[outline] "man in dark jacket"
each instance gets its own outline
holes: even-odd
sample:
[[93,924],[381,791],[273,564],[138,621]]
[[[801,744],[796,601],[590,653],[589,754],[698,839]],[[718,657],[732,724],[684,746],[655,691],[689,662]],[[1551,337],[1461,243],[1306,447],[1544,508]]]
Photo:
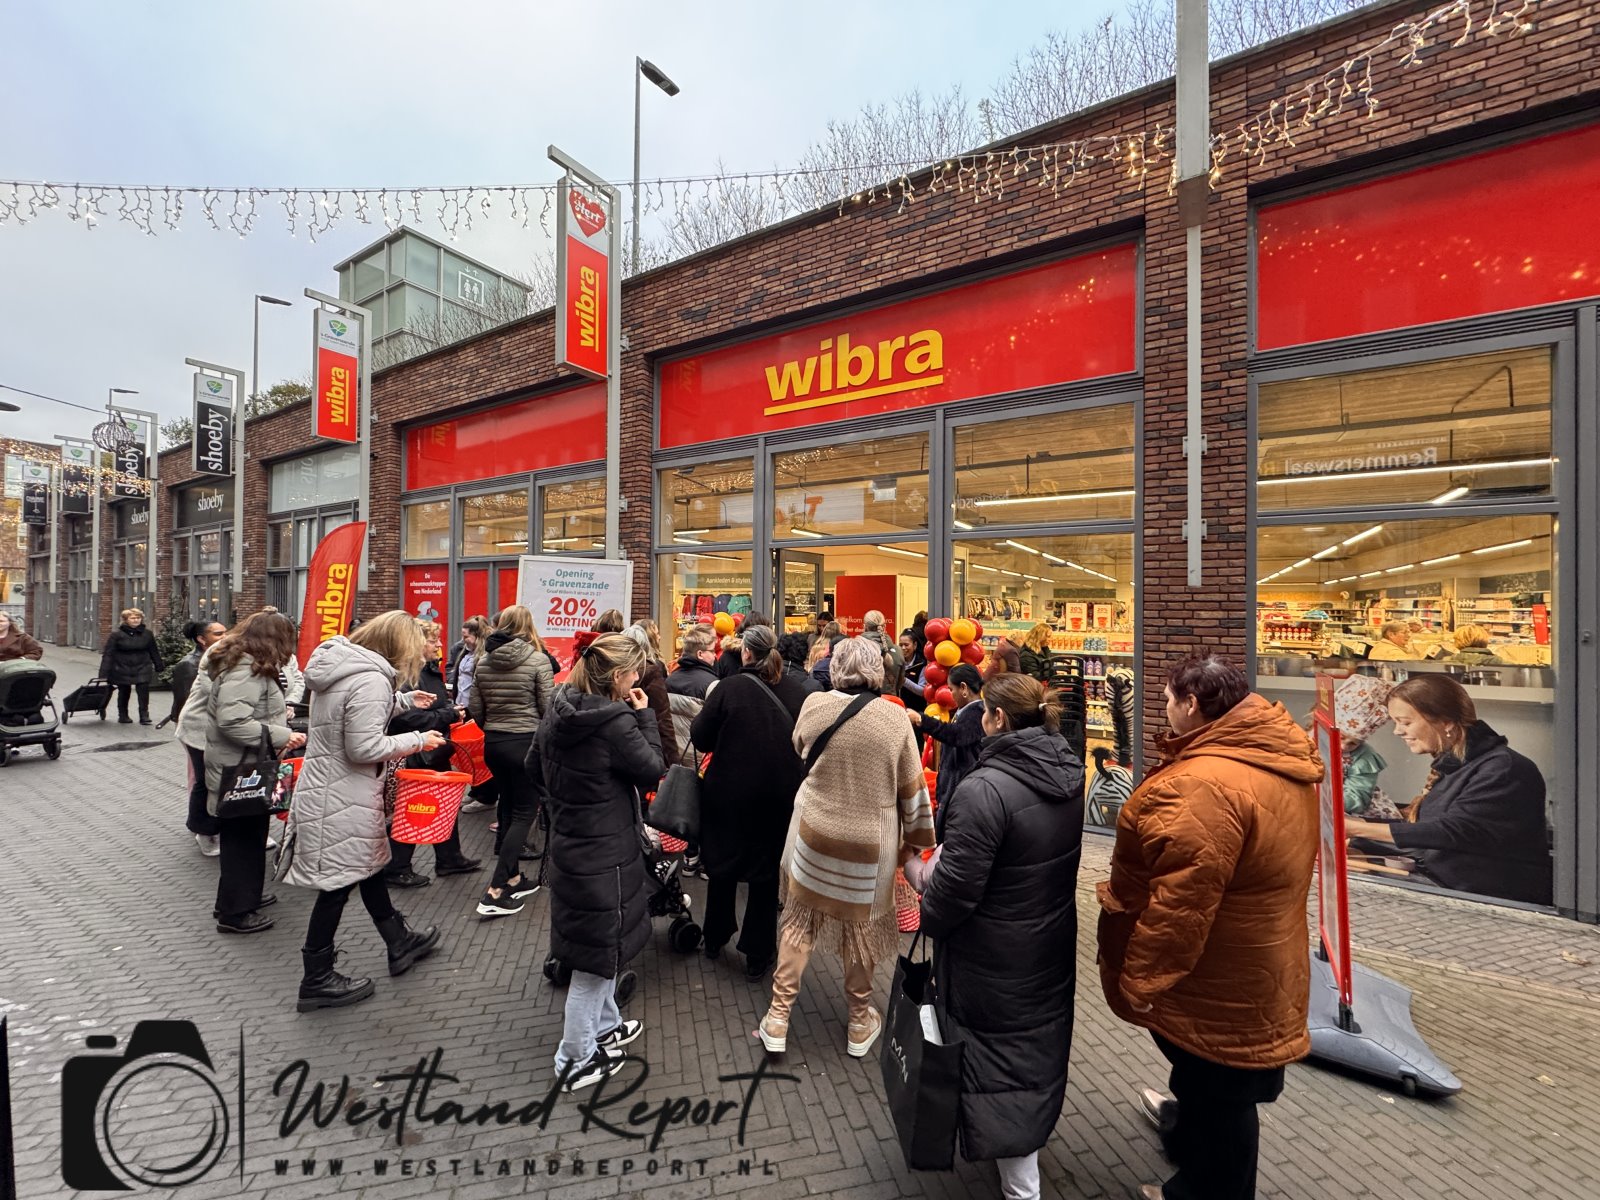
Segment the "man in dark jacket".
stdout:
[[982,725],[983,707],[979,694],[982,686],[981,676],[975,665],[960,663],[949,669],[948,682],[957,706],[956,716],[949,722],[927,718],[915,710],[907,708],[912,725],[942,744],[935,790],[938,805],[936,816],[936,834],[942,840],[948,807],[960,782],[977,764],[984,733]]
[[131,608],[123,611],[121,625],[108,636],[103,650],[99,675],[117,687],[119,723],[131,723],[129,712],[130,690],[137,693],[140,724],[150,725],[149,698],[151,684],[165,667],[154,633],[145,625],[142,610]]
[[907,865],[907,878],[922,888],[921,929],[938,944],[935,968],[939,995],[947,1007],[945,1037],[963,1043],[959,1119],[962,1155],[969,1161],[998,1160],[1004,1195],[1039,1195],[1037,1152],[1051,1136],[1063,1102],[1072,1035],[1077,923],[1075,892],[1082,836],[1084,770],[1064,739],[1051,727],[1057,721],[1053,704],[1047,714],[1037,682],[1019,677],[1002,698],[986,689],[984,723],[989,734],[976,767],[940,809],[948,815],[935,865],[926,873],[919,859]]
[[714,647],[715,635],[710,626],[695,625],[683,635],[682,651],[675,670],[666,677],[666,685],[669,695],[685,695],[704,700],[708,689],[718,678],[715,668],[717,657]]

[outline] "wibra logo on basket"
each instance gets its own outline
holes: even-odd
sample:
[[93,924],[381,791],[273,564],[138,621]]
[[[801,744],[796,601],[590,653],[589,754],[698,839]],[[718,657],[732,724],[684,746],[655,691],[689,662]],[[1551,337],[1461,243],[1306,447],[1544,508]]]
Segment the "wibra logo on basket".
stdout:
[[[278,1069],[247,1062],[244,1028],[238,1029],[236,1053],[229,1053],[230,1037],[209,1048],[194,1022],[168,1019],[138,1021],[119,1054],[116,1035],[88,1035],[84,1052],[69,1057],[61,1070],[60,1176],[68,1188],[90,1192],[128,1192],[139,1186],[174,1190],[216,1173],[299,1179],[363,1176],[376,1180],[421,1176],[580,1179],[609,1175],[673,1178],[777,1174],[771,1160],[744,1152],[749,1119],[765,1081],[799,1082],[796,1075],[772,1071],[764,1058],[749,1071],[717,1075],[715,1092],[683,1094],[650,1082],[651,1066],[642,1056],[624,1055],[624,1071],[578,1095],[563,1092],[564,1074],[524,1094],[491,1091],[477,1095],[445,1066],[442,1048],[425,1049],[400,1070],[365,1063],[352,1073],[319,1080],[305,1058]],[[679,1157],[663,1148],[674,1133],[693,1129],[728,1147],[722,1156]],[[510,1127],[527,1130],[514,1157],[476,1150],[482,1130]],[[573,1113],[582,1118],[575,1132],[619,1139],[617,1158],[592,1139],[579,1153],[569,1150]],[[785,1110],[770,1098],[758,1113],[771,1128]],[[426,1138],[430,1151],[416,1158],[404,1150]],[[517,1053],[543,1060],[545,1055],[521,1045]],[[560,1130],[542,1141],[553,1116]]]

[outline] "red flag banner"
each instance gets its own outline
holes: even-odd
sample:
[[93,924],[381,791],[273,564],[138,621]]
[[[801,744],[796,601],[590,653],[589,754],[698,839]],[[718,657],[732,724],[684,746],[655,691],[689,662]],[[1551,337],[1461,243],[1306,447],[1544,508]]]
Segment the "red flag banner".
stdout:
[[302,609],[298,661],[303,667],[316,647],[327,639],[346,633],[352,616],[359,575],[359,566],[367,525],[365,521],[356,521],[334,528],[322,539],[312,558],[308,572],[306,592]]

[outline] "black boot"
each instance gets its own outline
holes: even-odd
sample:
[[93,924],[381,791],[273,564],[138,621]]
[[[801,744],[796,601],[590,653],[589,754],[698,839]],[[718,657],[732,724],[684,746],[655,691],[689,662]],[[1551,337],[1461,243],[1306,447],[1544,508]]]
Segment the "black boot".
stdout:
[[432,953],[440,941],[440,933],[434,925],[421,932],[411,930],[400,913],[396,912],[389,917],[375,923],[387,946],[388,965],[391,976],[398,976],[409,970],[414,964]]
[[374,984],[370,978],[349,978],[335,971],[333,966],[336,955],[334,947],[330,945],[319,950],[302,949],[303,967],[304,972],[298,993],[297,1011],[305,1012],[320,1008],[345,1006],[367,998],[373,994]]

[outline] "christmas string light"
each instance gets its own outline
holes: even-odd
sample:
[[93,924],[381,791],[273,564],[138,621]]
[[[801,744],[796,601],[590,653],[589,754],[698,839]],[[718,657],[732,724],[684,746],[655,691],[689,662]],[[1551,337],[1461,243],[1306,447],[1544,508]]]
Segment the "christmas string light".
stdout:
[[[778,218],[822,192],[834,194],[839,213],[887,201],[901,214],[920,194],[934,196],[950,193],[971,200],[998,199],[1029,182],[1058,196],[1092,170],[1113,169],[1143,188],[1152,170],[1168,175],[1167,190],[1175,188],[1175,130],[1168,124],[1036,145],[980,150],[937,161],[911,160],[661,178],[640,182],[643,209],[653,213],[701,212],[740,199],[739,187],[770,195]],[[180,232],[186,199],[195,200],[209,226],[245,237],[254,230],[260,201],[279,205],[291,238],[302,229],[313,242],[350,219],[367,226],[376,217],[392,232],[407,220],[421,227],[426,209],[453,242],[477,220],[488,224],[503,202],[513,222],[529,227],[537,194],[541,229],[550,234],[554,184],[389,187],[243,188],[0,180],[0,225],[25,225],[57,207],[90,230],[109,214],[152,237],[159,231]],[[1452,0],[1412,20],[1396,23],[1386,36],[1310,82],[1297,85],[1230,128],[1215,130],[1210,138],[1210,185],[1217,187],[1235,162],[1260,167],[1278,145],[1294,146],[1319,124],[1354,112],[1369,119],[1379,110],[1378,73],[1391,67],[1407,72],[1434,53],[1532,30],[1539,0]],[[114,215],[103,206],[115,200]]]

